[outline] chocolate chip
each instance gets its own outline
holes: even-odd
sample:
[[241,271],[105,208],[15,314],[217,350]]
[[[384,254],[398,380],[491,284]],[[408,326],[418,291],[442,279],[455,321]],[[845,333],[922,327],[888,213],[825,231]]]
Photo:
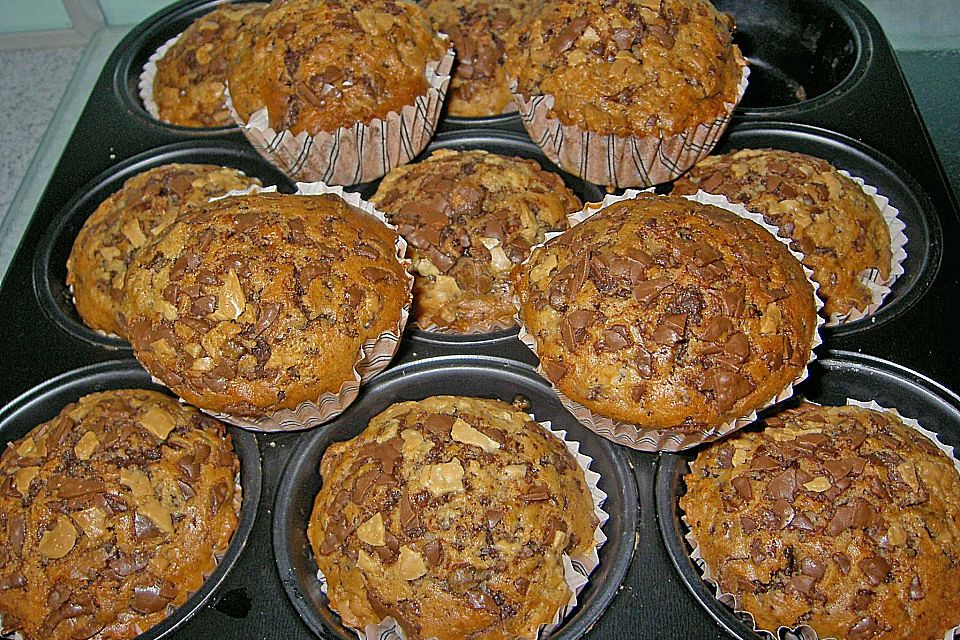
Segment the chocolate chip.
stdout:
[[879,626],[875,620],[871,617],[867,617],[860,620],[851,626],[846,636],[847,640],[868,640],[876,635],[879,630]]
[[452,427],[456,419],[454,416],[443,414],[432,414],[424,419],[423,424],[424,429],[441,438],[449,438]]
[[732,480],[732,485],[737,492],[739,496],[745,500],[750,500],[752,497],[752,491],[750,481],[746,476],[738,476]]
[[840,480],[850,473],[853,467],[852,463],[847,460],[828,459],[822,462],[824,469],[830,474],[834,481]]
[[805,513],[800,513],[796,515],[791,523],[791,527],[805,531],[812,531],[816,528],[810,518]]
[[364,278],[374,283],[384,281],[389,279],[393,276],[389,271],[377,267],[367,266],[362,269],[361,274]]
[[730,336],[726,341],[723,348],[723,353],[731,358],[731,360],[739,364],[745,362],[750,354],[750,342],[746,335],[738,332]]
[[784,471],[772,479],[767,486],[764,495],[771,499],[781,499],[791,503],[795,498],[797,488],[796,469],[791,468]]
[[151,519],[137,512],[134,514],[134,537],[139,540],[146,540],[159,537],[163,534]]
[[756,520],[747,516],[741,516],[740,521],[745,534],[749,534],[758,529],[759,526]]
[[857,564],[867,578],[871,586],[875,587],[886,581],[891,570],[891,566],[886,560],[879,556],[873,556],[862,560]]
[[925,596],[925,592],[918,576],[914,576],[909,586],[909,597],[913,600],[922,600]]
[[828,522],[825,532],[832,537],[836,537],[848,529],[852,526],[855,511],[855,507],[848,505],[842,505],[836,509],[834,516]]
[[603,330],[601,334],[603,348],[609,351],[616,351],[632,345],[633,341],[628,328],[624,325],[615,325]]
[[432,568],[440,562],[442,558],[442,549],[439,540],[435,539],[427,543],[423,548],[423,552],[426,562],[428,568]]
[[770,456],[765,454],[760,454],[753,457],[750,468],[755,471],[767,471],[781,468],[781,464],[776,460]]
[[570,21],[565,28],[558,33],[550,43],[550,47],[554,55],[559,55],[569,49],[580,36],[589,24],[590,20],[585,14]]
[[872,524],[874,517],[874,512],[869,502],[861,498],[858,498],[853,502],[854,510],[851,522],[852,526],[860,528],[867,528]]
[[173,600],[176,594],[176,589],[165,588],[165,585],[151,585],[149,586],[137,586],[134,590],[134,601],[131,607],[136,611],[144,614],[153,613],[164,610],[169,603]]
[[742,315],[744,307],[744,300],[745,290],[743,285],[738,285],[731,290],[723,291],[720,295],[722,308],[725,315],[736,318]]
[[636,284],[633,290],[634,298],[643,305],[650,305],[661,293],[665,289],[671,284],[671,280],[667,278],[656,278],[651,280],[647,280]]
[[556,383],[563,379],[567,371],[565,367],[551,360],[542,360],[541,364],[547,377],[551,382]]
[[727,333],[733,330],[734,326],[731,320],[725,316],[716,316],[711,318],[699,328],[699,338],[704,341],[709,342],[715,342],[719,340]]
[[812,592],[817,580],[811,576],[805,575],[795,575],[785,584],[786,591],[795,590],[805,595],[809,595]]
[[776,517],[779,528],[785,528],[790,525],[793,520],[795,515],[795,511],[789,502],[783,499],[777,499],[771,506],[771,510]]
[[824,576],[826,567],[822,560],[811,557],[805,557],[800,564],[801,573],[811,577],[815,580],[819,580]]
[[704,380],[700,387],[700,391],[713,391],[714,398],[720,411],[726,412],[733,408],[736,402],[752,393],[756,387],[741,373],[715,369],[710,369],[704,376]]

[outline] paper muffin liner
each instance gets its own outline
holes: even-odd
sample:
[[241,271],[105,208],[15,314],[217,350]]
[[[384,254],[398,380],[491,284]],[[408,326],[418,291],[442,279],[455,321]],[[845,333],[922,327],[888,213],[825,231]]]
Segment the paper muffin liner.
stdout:
[[[304,402],[292,409],[281,409],[268,416],[255,418],[212,411],[198,407],[203,412],[229,424],[254,431],[266,432],[295,431],[315,427],[328,422],[340,414],[356,399],[361,384],[380,373],[387,367],[395,354],[408,319],[412,301],[413,277],[410,273],[410,260],[406,258],[407,242],[397,233],[395,258],[403,265],[407,280],[407,298],[395,325],[361,344],[353,370],[353,377],[343,382],[337,393],[326,392],[315,401]],[[345,192],[342,187],[317,183],[297,183],[297,195],[335,194],[352,206],[358,208],[377,219],[392,230],[397,231],[379,210],[355,193]],[[224,195],[211,198],[211,202],[234,196],[277,192],[276,186],[264,187],[253,185],[243,190],[233,190]],[[162,380],[152,376],[153,380],[159,384],[164,385]]]
[[738,57],[742,70],[735,101],[731,103],[724,102],[724,113],[710,122],[696,124],[674,135],[640,135],[626,136],[593,133],[577,126],[564,124],[558,119],[548,115],[555,102],[553,94],[532,95],[528,98],[519,93],[516,80],[511,80],[510,90],[513,94],[524,125],[533,141],[539,145],[550,160],[566,171],[593,183],[618,188],[646,187],[667,182],[677,177],[711,152],[728,125],[734,110],[746,91],[750,70],[744,58]]
[[160,118],[158,105],[156,103],[153,96],[154,93],[153,88],[154,82],[157,72],[157,64],[166,54],[169,50],[182,36],[182,32],[168,40],[149,57],[140,74],[138,84],[139,96],[145,109],[151,116],[159,121],[166,122]]
[[[716,599],[748,621],[753,631],[759,635],[770,640],[821,640],[814,628],[803,624],[794,628],[782,626],[775,631],[758,628],[754,616],[740,607],[734,594],[724,592],[714,577],[714,573],[700,553],[699,545],[684,512],[680,519],[687,531],[684,537],[690,547],[690,557],[700,570],[704,580],[714,591]],[[875,401],[860,401],[848,398],[844,406],[854,406],[892,414],[898,418],[907,426],[917,431],[929,440],[949,457],[960,474],[960,461],[956,456],[954,448],[941,442],[937,434],[922,427],[917,420],[903,416],[896,408],[882,406]],[[955,636],[960,630],[960,624],[943,633],[943,640],[954,640]]]
[[[817,294],[819,286],[812,278],[812,271],[801,264],[808,281],[812,286],[817,322],[811,341],[807,363],[793,381],[756,409],[743,416],[723,423],[718,426],[694,431],[684,431],[677,429],[656,429],[610,418],[593,412],[582,404],[568,397],[550,380],[542,366],[538,364],[537,372],[549,382],[565,407],[585,426],[599,435],[618,444],[645,452],[676,452],[718,439],[755,421],[759,411],[793,397],[795,386],[807,378],[809,366],[816,358],[815,349],[821,344],[820,329],[825,321],[820,314],[823,304]],[[761,215],[750,212],[741,205],[732,203],[725,197],[699,191],[695,194],[683,197],[696,202],[713,205],[732,212],[761,226],[787,247],[790,252],[799,262],[803,256],[789,247],[789,239],[780,236],[778,228],[765,222]],[[599,203],[589,203],[581,211],[568,215],[569,229],[573,228],[607,206],[623,200],[634,199],[640,192],[628,189],[622,196],[608,195]],[[518,312],[519,339],[539,357],[535,338],[527,332],[520,314]],[[547,241],[557,236],[561,233],[548,234]],[[531,256],[535,249],[543,245],[531,248]],[[516,299],[518,310],[521,303]]]
[[[414,103],[365,123],[357,123],[329,132],[322,131],[312,136],[305,132],[294,135],[288,130],[276,131],[270,127],[270,118],[266,107],[254,112],[246,122],[238,115],[230,96],[229,82],[225,93],[227,106],[233,118],[257,152],[292,178],[299,181],[320,181],[332,185],[351,185],[380,178],[394,168],[409,162],[425,148],[434,134],[448,86],[455,50],[450,45],[441,60],[427,61],[425,72],[428,88],[426,94],[417,97]],[[447,35],[439,34],[447,42]]]
[[899,210],[891,205],[888,198],[878,193],[876,188],[865,183],[863,179],[852,175],[843,169],[838,172],[852,180],[874,201],[882,215],[891,239],[891,257],[890,274],[888,278],[884,278],[878,269],[868,269],[859,274],[859,281],[871,291],[871,302],[862,309],[855,308],[843,313],[831,313],[825,326],[830,327],[862,319],[877,311],[891,291],[891,286],[896,279],[904,273],[903,263],[906,258],[905,248],[908,241],[905,231],[906,226],[899,218]]
[[[592,458],[580,452],[580,442],[567,439],[567,431],[552,429],[550,421],[536,423],[562,441],[583,472],[586,483],[594,503],[594,512],[598,520],[598,524],[594,532],[594,545],[588,552],[572,557],[565,553],[562,557],[565,581],[571,592],[569,601],[559,608],[551,621],[541,626],[537,634],[528,640],[544,637],[560,626],[562,622],[577,605],[577,597],[589,581],[589,576],[599,564],[599,550],[608,539],[601,529],[610,516],[601,508],[607,497],[606,493],[599,488],[600,474],[590,469]],[[362,630],[351,628],[361,640],[407,640],[398,622],[391,617],[387,617],[377,624],[368,625]],[[318,569],[317,575],[323,594],[327,595],[327,581],[322,571]]]

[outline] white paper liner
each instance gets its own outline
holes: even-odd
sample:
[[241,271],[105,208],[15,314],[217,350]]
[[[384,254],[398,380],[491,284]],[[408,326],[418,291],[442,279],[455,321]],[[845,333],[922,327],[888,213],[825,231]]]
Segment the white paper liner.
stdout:
[[[809,366],[816,358],[815,349],[821,344],[820,329],[825,321],[820,314],[823,304],[817,293],[819,286],[812,278],[812,271],[801,263],[805,274],[812,287],[817,318],[807,363],[790,384],[749,414],[724,423],[716,427],[694,431],[683,431],[671,429],[652,429],[596,414],[583,405],[565,395],[549,378],[540,364],[536,370],[549,382],[565,407],[585,426],[599,435],[614,442],[640,451],[655,452],[675,452],[718,439],[751,423],[756,420],[757,412],[792,397],[795,386],[807,378]],[[725,197],[698,191],[695,195],[683,196],[689,200],[722,208],[754,222],[770,232],[800,262],[803,256],[789,247],[790,240],[781,236],[778,228],[765,222],[761,215],[750,212],[741,205],[732,203]],[[599,203],[589,203],[580,211],[567,216],[570,230],[599,211],[616,202],[635,198],[640,192],[635,190],[626,190],[622,196],[608,195]],[[535,338],[527,332],[521,316],[518,312],[519,339],[539,357]],[[551,233],[546,237],[547,242],[561,233]],[[536,249],[542,245],[531,248],[531,257]],[[522,305],[515,299],[518,309]]]
[[167,41],[153,54],[148,59],[139,77],[138,89],[140,98],[146,111],[154,118],[160,121],[165,121],[160,118],[158,105],[156,103],[153,96],[153,86],[157,70],[157,62],[164,57],[169,49],[177,42],[182,35],[182,32]]
[[[571,557],[563,553],[564,579],[571,591],[571,596],[568,602],[557,611],[550,623],[541,626],[535,638],[542,638],[556,629],[577,604],[577,597],[589,581],[589,576],[599,564],[599,550],[608,539],[601,529],[610,516],[601,508],[608,495],[598,487],[600,474],[590,469],[592,458],[580,452],[580,442],[568,440],[566,431],[552,429],[550,421],[536,423],[562,441],[583,472],[586,483],[594,502],[594,512],[598,520],[598,524],[594,532],[594,545],[587,553]],[[352,629],[361,640],[407,640],[403,630],[392,617],[387,617],[378,624],[367,625],[363,630]],[[323,594],[327,595],[327,581],[322,571],[318,569],[317,575]],[[529,419],[535,419],[528,414]]]
[[[701,571],[704,581],[713,588],[717,600],[738,614],[746,618],[754,632],[771,640],[821,640],[814,629],[806,625],[801,625],[795,628],[780,626],[776,632],[758,628],[753,615],[739,607],[734,594],[724,592],[713,577],[713,572],[700,553],[699,547],[685,513],[680,518],[687,531],[684,537],[691,549],[690,557]],[[955,454],[954,448],[941,442],[937,434],[922,427],[917,420],[905,417],[895,408],[883,407],[874,400],[863,401],[847,398],[845,406],[854,406],[892,414],[902,421],[907,426],[919,432],[946,454],[960,474],[960,463]],[[942,640],[953,640],[960,629],[960,624],[946,631]],[[832,640],[830,637],[822,640]]]
[[[311,137],[306,131],[293,136],[288,130],[276,131],[270,127],[270,118],[266,107],[254,112],[246,123],[237,112],[230,97],[229,82],[225,94],[225,100],[233,118],[252,145],[264,158],[298,181],[320,181],[332,185],[350,185],[377,179],[396,167],[408,163],[424,149],[434,134],[448,86],[454,55],[454,48],[450,45],[441,60],[427,61],[425,72],[428,88],[427,93],[416,98],[414,104],[406,105],[399,111],[391,111],[383,118],[375,118],[366,123],[358,123],[340,128],[333,132],[319,132]],[[447,35],[439,34],[447,43]]]
[[[208,410],[198,407],[203,412],[229,424],[250,430],[264,432],[295,431],[315,427],[328,422],[343,412],[356,398],[360,387],[363,383],[381,372],[389,365],[399,345],[400,339],[407,322],[412,302],[413,277],[410,272],[410,260],[406,258],[407,243],[397,232],[396,258],[403,265],[407,280],[407,298],[395,326],[364,342],[360,347],[353,370],[353,378],[344,381],[336,394],[327,392],[315,401],[304,402],[292,409],[282,409],[268,416],[256,418],[232,415]],[[297,195],[335,194],[349,204],[373,216],[392,230],[397,230],[378,209],[355,193],[345,192],[341,186],[329,186],[320,182],[310,183],[297,183]],[[211,202],[234,196],[277,192],[276,186],[264,187],[253,185],[243,190],[233,190],[224,195],[211,198]],[[156,383],[166,385],[161,379],[151,376]]]
[[726,113],[709,122],[699,124],[672,135],[621,136],[614,134],[599,134],[586,131],[575,125],[567,125],[548,115],[555,102],[554,96],[549,94],[524,96],[517,91],[518,84],[515,79],[510,79],[510,87],[525,127],[532,140],[541,148],[550,160],[566,171],[593,183],[618,188],[646,187],[667,182],[677,177],[711,152],[728,125],[734,110],[746,91],[750,70],[745,59],[737,57],[742,69],[735,102],[723,104]]
[[859,281],[871,291],[871,302],[863,309],[852,309],[843,313],[831,313],[825,326],[830,327],[859,320],[872,314],[878,310],[891,290],[892,283],[904,273],[903,263],[906,258],[905,248],[908,241],[905,231],[906,226],[899,218],[899,211],[891,205],[888,198],[878,193],[876,188],[866,184],[864,180],[840,169],[839,173],[852,180],[874,201],[880,211],[887,226],[891,240],[891,255],[890,276],[884,279],[878,269],[868,269],[859,274]]

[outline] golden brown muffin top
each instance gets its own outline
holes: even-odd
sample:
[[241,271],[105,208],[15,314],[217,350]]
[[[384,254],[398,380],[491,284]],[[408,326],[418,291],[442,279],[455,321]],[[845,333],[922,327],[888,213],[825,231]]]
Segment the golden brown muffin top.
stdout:
[[543,242],[545,232],[566,228],[565,215],[581,209],[581,202],[557,174],[543,170],[537,162],[475,150],[462,152],[440,149],[420,163],[401,166],[391,171],[383,180],[372,200],[398,228],[409,244],[416,278],[414,319],[421,326],[456,332],[480,332],[514,326],[516,310],[509,272],[529,255],[531,246]]
[[186,209],[204,204],[211,198],[235,189],[243,189],[261,182],[235,169],[213,165],[185,164],[174,163],[160,166],[136,175],[127,180],[120,189],[103,202],[85,222],[74,242],[67,264],[67,284],[72,286],[77,310],[86,325],[94,329],[126,337],[120,311],[125,273],[136,252],[151,242]]
[[410,0],[282,0],[271,5],[252,31],[250,39],[240,44],[237,56],[228,67],[227,73],[232,100],[239,115],[246,122],[260,108],[267,107],[272,129],[314,135],[322,131],[331,132],[341,127],[385,117],[387,113],[399,110],[427,92],[426,62],[441,59],[448,48],[434,31],[423,9]]
[[251,24],[260,18],[267,3],[224,4],[194,21],[156,64],[156,73],[153,85],[153,96],[161,121],[188,127],[216,127],[232,124],[230,113],[225,104],[226,72],[228,61],[234,57],[240,31],[249,29]]
[[331,445],[321,461],[322,488],[315,501],[307,533],[320,569],[327,580],[329,601],[348,627],[361,628],[390,616],[398,621],[409,640],[474,638],[478,640],[534,638],[540,626],[549,622],[572,593],[564,580],[562,556],[585,553],[592,549],[598,521],[582,469],[560,440],[505,402],[438,395],[418,402],[396,403],[372,420],[364,432],[352,440]]
[[731,37],[732,18],[715,10],[707,0],[544,0],[539,11],[535,10],[507,36],[505,69],[509,78],[518,81],[517,91],[525,96],[551,94],[556,100],[549,114],[564,123],[600,134],[633,135],[672,135],[727,114],[724,104],[737,102],[737,89],[745,62]]
[[515,109],[504,69],[504,41],[509,28],[520,21],[533,2],[530,0],[424,0],[421,4],[426,10],[437,30],[448,35],[456,51],[457,58],[447,98],[448,112],[450,116],[473,117],[493,116]]
[[167,229],[158,241],[140,253],[128,271],[123,311],[134,352],[144,367],[192,405],[239,416],[259,417],[309,401],[315,402],[325,393],[337,394],[345,381],[353,380],[361,344],[395,328],[410,297],[407,275],[396,255],[397,234],[373,216],[356,209],[335,195],[301,196],[265,193],[227,198],[190,211]]
[[537,250],[514,276],[521,305],[520,320],[536,341],[542,369],[562,393],[600,415],[653,429],[699,430],[718,427],[765,405],[803,371],[810,355],[816,327],[815,295],[801,265],[773,235],[755,223],[726,210],[676,197],[640,194],[635,198],[613,203]]
[[121,390],[90,394],[65,407],[57,417],[31,430],[27,436],[7,445],[0,461],[0,609],[4,632],[18,631],[26,640],[111,639],[131,638],[161,621],[202,585],[227,547],[237,524],[240,493],[236,484],[240,466],[223,425],[161,393],[143,390]]
[[804,254],[804,262],[812,271],[828,314],[842,314],[855,309],[863,310],[872,303],[872,291],[861,281],[865,271],[877,270],[884,281],[890,277],[892,252],[889,228],[874,200],[854,181],[841,174],[825,160],[798,153],[771,149],[746,149],[705,158],[677,182],[673,193],[690,195],[700,189],[710,193],[725,195],[728,199],[762,215],[771,224],[777,225],[783,234],[793,240],[791,246]]
[[686,478],[687,494],[679,501],[705,560],[723,591],[737,596],[738,606],[752,614],[759,628],[775,631],[780,626],[810,625],[821,638],[833,637],[854,640],[940,640],[960,619],[960,477],[952,461],[928,439],[890,413],[855,407],[822,407],[805,404],[768,419],[764,430],[744,432],[702,451]]

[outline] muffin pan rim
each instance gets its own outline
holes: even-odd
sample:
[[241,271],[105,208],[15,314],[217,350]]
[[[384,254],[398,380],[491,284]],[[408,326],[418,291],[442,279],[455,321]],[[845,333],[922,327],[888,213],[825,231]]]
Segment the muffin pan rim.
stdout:
[[[611,516],[604,528],[608,540],[600,550],[601,562],[578,597],[578,604],[549,637],[568,640],[582,636],[599,620],[618,593],[636,554],[640,501],[631,463],[625,451],[609,442],[590,433],[571,416],[565,416],[570,426],[583,431],[583,437],[572,438],[568,432],[568,440],[580,442],[581,452],[589,454],[582,446],[586,440],[590,449],[603,452],[613,474],[601,474],[601,487],[609,496],[603,508]],[[318,474],[319,460],[329,445],[365,428],[348,425],[352,415],[368,404],[382,404],[369,396],[384,387],[389,396],[386,406],[399,402],[436,395],[464,395],[468,397],[490,397],[489,393],[452,394],[433,389],[427,394],[408,389],[397,394],[393,387],[412,385],[422,377],[441,375],[455,368],[481,375],[504,375],[524,381],[555,400],[554,395],[529,365],[497,357],[461,354],[425,358],[395,366],[379,376],[362,389],[357,401],[338,419],[312,432],[299,450],[289,456],[280,474],[279,486],[300,487],[296,480]],[[302,588],[295,562],[298,556],[290,536],[292,521],[300,515],[290,492],[277,491],[274,502],[271,538],[275,563],[284,591],[303,622],[318,636],[325,637],[332,633],[335,637],[354,638],[355,634],[341,624],[339,616],[323,601],[320,611]],[[304,525],[303,532],[307,555],[313,563]],[[592,456],[591,469],[599,472],[598,456]],[[314,496],[311,492],[306,498],[306,504],[312,505]],[[608,506],[623,500],[619,511]],[[563,425],[553,423],[552,429],[562,429]],[[565,413],[556,400],[559,415]],[[304,520],[309,521],[310,513],[303,513]],[[346,433],[339,432],[338,427],[345,427]]]
[[[8,443],[24,435],[43,422],[56,416],[67,403],[94,392],[118,389],[148,389],[157,390],[169,395],[169,391],[151,381],[149,375],[133,359],[100,362],[70,370],[41,383],[19,395],[0,408],[0,437]],[[224,553],[211,573],[186,601],[160,622],[136,637],[136,640],[157,640],[168,637],[185,624],[208,603],[224,582],[246,547],[257,517],[262,488],[261,454],[257,440],[251,433],[226,425],[236,454],[240,462],[240,480],[242,499],[236,528]],[[18,431],[28,419],[26,414],[38,412],[50,416],[39,421],[29,420],[30,425],[21,434],[5,440],[10,430]],[[66,403],[49,404],[50,397],[57,398],[64,396],[74,398]]]

